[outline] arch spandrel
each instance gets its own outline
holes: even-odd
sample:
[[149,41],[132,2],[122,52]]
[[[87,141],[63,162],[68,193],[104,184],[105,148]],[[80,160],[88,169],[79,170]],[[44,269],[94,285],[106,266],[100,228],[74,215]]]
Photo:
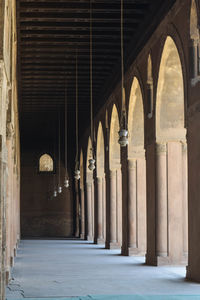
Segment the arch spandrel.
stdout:
[[180,57],[175,43],[172,38],[168,36],[165,42],[161,59],[158,80],[157,91],[156,114],[156,135],[158,141],[173,139],[185,139],[184,118],[184,86],[182,68]]
[[80,187],[83,188],[84,184],[84,167],[83,156],[83,152],[81,149],[80,160]]
[[199,38],[198,21],[197,7],[196,4],[195,0],[192,0],[191,4],[190,19],[190,38],[194,40],[198,40]]
[[91,182],[93,179],[93,172],[91,170],[90,171],[88,167],[89,163],[88,161],[93,158],[92,151],[92,144],[90,136],[88,139],[87,155],[86,166],[85,166],[86,168],[86,178],[87,182]]

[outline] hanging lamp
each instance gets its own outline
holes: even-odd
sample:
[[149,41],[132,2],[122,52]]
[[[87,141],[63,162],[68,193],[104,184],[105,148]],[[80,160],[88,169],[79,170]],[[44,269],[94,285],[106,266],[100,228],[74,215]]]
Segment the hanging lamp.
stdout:
[[67,137],[67,83],[66,81],[65,90],[65,172],[64,187],[67,188],[69,187],[68,170],[67,172],[67,140],[68,142]]
[[121,0],[121,78],[122,76],[121,83],[121,94],[122,106],[120,122],[120,131],[118,132],[119,136],[119,138],[118,143],[119,143],[121,147],[126,147],[128,144],[128,134],[126,116],[125,97],[124,78],[124,57],[123,32],[123,0]]
[[60,144],[60,137],[61,133],[60,126],[61,128],[60,119],[60,110],[59,108],[58,115],[58,192],[59,194],[62,193],[61,179],[61,167],[60,169],[61,162],[60,147],[61,149]]
[[75,168],[75,173],[74,178],[77,180],[81,179],[80,178],[79,161],[78,158],[78,62],[77,53],[76,55],[76,151]]
[[92,30],[92,0],[90,0],[90,106],[91,130],[91,150],[90,148],[91,154],[92,159],[91,157],[88,161],[89,163],[88,167],[92,172],[95,168],[95,162],[94,147],[93,149],[94,143],[94,139],[93,120],[93,52],[92,45],[93,47]]

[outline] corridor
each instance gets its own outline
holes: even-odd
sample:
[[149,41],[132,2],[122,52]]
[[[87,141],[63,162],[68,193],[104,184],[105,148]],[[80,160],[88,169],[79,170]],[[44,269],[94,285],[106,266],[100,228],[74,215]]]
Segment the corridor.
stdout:
[[[185,267],[160,267],[158,268],[144,265],[145,258],[141,257],[131,257],[121,256],[119,250],[106,250],[102,246],[92,244],[86,241],[76,240],[64,240],[22,240],[18,250],[18,255],[11,275],[12,279],[7,289],[7,300],[16,299],[32,298],[34,299],[50,297],[52,299],[63,297],[78,296],[76,297],[92,295],[88,299],[161,299],[152,295],[168,295],[166,299],[189,299],[185,296],[181,297],[169,298],[169,295],[199,295],[195,297],[188,297],[191,300],[200,298],[200,285],[190,282],[185,282]],[[149,295],[150,297],[134,297],[129,295]]]

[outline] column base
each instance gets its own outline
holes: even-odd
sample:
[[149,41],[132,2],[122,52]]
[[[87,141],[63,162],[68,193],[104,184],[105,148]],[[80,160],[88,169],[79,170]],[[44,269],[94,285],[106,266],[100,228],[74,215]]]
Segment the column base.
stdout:
[[85,237],[85,234],[81,233],[80,235],[80,239],[83,239],[84,241]]
[[190,265],[186,266],[186,278],[187,280],[196,282],[200,283],[200,276],[198,268],[196,268],[196,272],[191,270],[190,266],[188,266]]
[[175,259],[169,256],[161,257],[163,256],[148,257],[146,254],[146,264],[149,265],[156,266],[173,265],[186,265],[187,263],[187,259],[184,255],[183,257],[179,259]]
[[87,239],[87,241],[94,242],[93,236],[89,236],[88,234]]
[[106,245],[106,249],[111,249],[109,250],[116,249],[120,249],[120,247],[121,247],[119,243],[115,242],[110,242]]
[[96,242],[96,244],[100,245],[104,245],[105,244],[105,240],[102,238],[98,238]]
[[126,255],[131,256],[145,256],[145,251],[138,248],[129,247],[127,252],[128,254]]

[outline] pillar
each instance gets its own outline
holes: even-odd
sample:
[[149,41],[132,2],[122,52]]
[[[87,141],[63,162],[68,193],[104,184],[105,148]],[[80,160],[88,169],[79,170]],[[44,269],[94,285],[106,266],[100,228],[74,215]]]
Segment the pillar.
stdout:
[[86,184],[87,204],[87,240],[89,241],[93,241],[93,237],[92,222],[93,222],[92,217],[92,184],[91,182],[87,182]]
[[110,211],[109,209],[110,214],[110,218],[109,223],[110,223],[109,230],[110,228],[109,241],[109,249],[112,249],[119,248],[119,245],[117,241],[117,177],[116,170],[110,170]]
[[79,194],[78,189],[79,183],[77,179],[75,182],[75,186],[76,202],[76,228],[75,237],[77,237],[78,238],[80,233],[79,230],[79,225],[80,227],[79,220],[79,208],[80,210],[79,201]]
[[80,189],[81,205],[81,227],[80,238],[83,239],[85,238],[85,204],[84,189],[82,186]]
[[167,237],[168,233],[167,226],[167,219],[168,215],[167,210],[168,210],[167,195],[167,148],[166,143],[160,143],[155,146],[157,146],[156,151],[156,256],[158,260],[162,260],[163,257],[167,257],[168,255],[168,244]]
[[188,167],[187,148],[187,142],[183,142],[182,145],[182,163],[183,181],[182,185],[183,195],[183,253],[187,260],[188,252]]
[[137,199],[136,192],[137,194],[136,179],[136,160],[129,160],[128,163],[128,255],[131,255],[131,250],[137,248],[137,234],[136,229],[137,207],[136,203]]
[[103,184],[102,180],[103,181],[101,177],[97,177],[97,244],[102,244],[104,243],[103,232]]

